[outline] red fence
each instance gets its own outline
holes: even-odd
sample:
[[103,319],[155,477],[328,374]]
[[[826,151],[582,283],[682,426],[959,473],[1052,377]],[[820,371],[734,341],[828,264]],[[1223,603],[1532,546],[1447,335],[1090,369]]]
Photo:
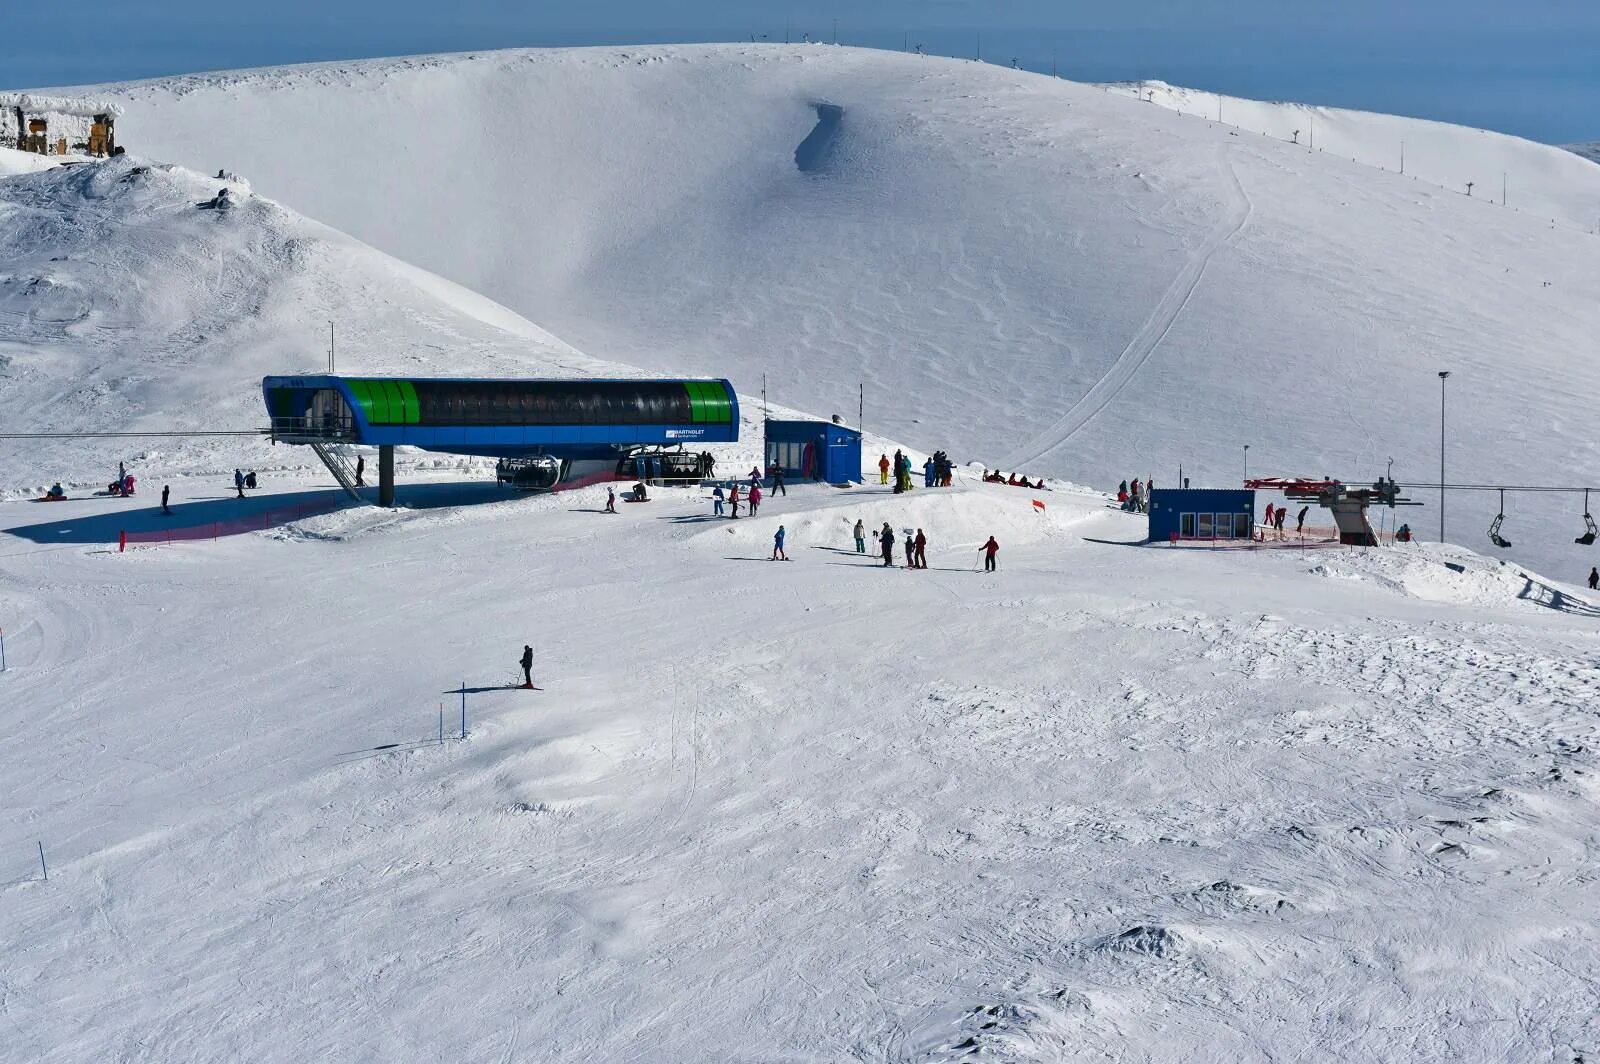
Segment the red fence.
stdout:
[[146,530],[120,531],[119,536],[119,552],[125,550],[127,545],[140,543],[165,544],[184,541],[213,540],[227,536],[262,530],[305,518],[338,510],[343,503],[335,497],[245,515],[240,517],[190,526]]

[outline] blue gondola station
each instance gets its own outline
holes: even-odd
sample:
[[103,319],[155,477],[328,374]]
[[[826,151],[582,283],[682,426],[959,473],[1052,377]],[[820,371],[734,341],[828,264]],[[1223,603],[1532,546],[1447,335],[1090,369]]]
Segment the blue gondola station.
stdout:
[[499,477],[526,490],[553,491],[653,472],[697,473],[699,455],[685,448],[738,440],[739,412],[736,393],[728,380],[359,378],[321,375],[265,377],[262,385],[274,442],[310,445],[352,496],[356,479],[334,448],[345,443],[379,448],[379,505],[390,506],[394,500],[393,452],[394,446],[500,458]]

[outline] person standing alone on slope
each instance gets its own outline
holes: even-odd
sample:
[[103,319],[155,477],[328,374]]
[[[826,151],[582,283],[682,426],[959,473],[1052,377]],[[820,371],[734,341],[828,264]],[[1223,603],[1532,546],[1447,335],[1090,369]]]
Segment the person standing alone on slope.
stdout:
[[171,511],[168,504],[169,500],[170,489],[170,485],[164,485],[161,494],[161,506],[163,515],[171,515]]
[[1600,568],[1592,567],[1589,576],[1588,585],[1591,590],[1600,589]]
[[992,572],[997,570],[996,556],[999,548],[998,542],[991,535],[982,547],[985,557],[985,572]]
[[522,686],[525,688],[532,688],[531,675],[531,665],[533,660],[533,656],[531,646],[525,645],[524,650],[519,661],[519,663],[524,673],[524,682]]
[[774,537],[774,546],[772,560],[788,560],[784,551],[784,543],[786,532],[784,526],[780,525],[776,531]]

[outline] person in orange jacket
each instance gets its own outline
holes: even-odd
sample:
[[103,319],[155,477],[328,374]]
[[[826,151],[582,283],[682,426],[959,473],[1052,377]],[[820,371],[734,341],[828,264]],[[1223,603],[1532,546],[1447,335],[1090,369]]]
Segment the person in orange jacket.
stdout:
[[880,473],[880,484],[887,485],[890,466],[890,460],[886,454],[881,454],[878,466]]

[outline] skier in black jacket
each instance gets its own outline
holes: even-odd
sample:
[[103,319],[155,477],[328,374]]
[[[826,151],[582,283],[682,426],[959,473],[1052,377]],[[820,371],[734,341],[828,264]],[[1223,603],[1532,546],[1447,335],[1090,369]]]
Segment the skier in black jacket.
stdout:
[[519,659],[519,663],[524,673],[524,682],[523,687],[530,688],[533,686],[531,680],[531,665],[533,660],[533,656],[531,646],[525,645],[521,658]]

